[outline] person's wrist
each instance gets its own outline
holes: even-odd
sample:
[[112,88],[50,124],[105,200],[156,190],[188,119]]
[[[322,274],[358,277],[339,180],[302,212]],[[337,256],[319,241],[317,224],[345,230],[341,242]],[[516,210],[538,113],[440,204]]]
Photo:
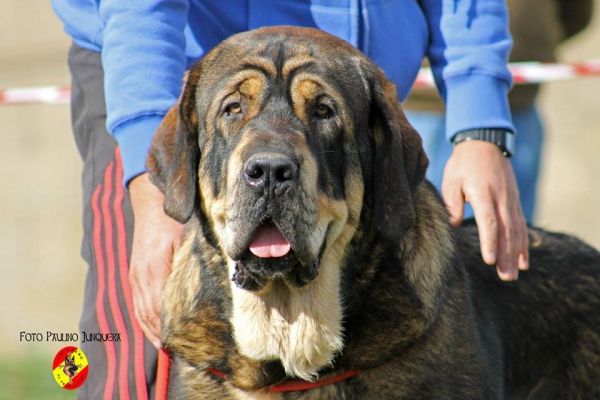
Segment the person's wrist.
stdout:
[[133,210],[135,215],[138,211],[143,211],[146,207],[158,206],[162,211],[162,206],[164,199],[163,193],[150,181],[148,173],[142,173],[131,180],[128,187],[130,194]]
[[453,146],[453,155],[468,157],[473,157],[474,155],[478,158],[487,158],[492,157],[506,160],[508,163],[508,159],[503,155],[501,150],[498,146],[493,143],[477,140],[472,140],[468,141],[463,141]]
[[131,190],[131,189],[136,190],[139,186],[144,184],[144,183],[148,178],[148,173],[141,173],[130,180],[128,184],[128,189]]
[[451,141],[454,146],[468,142],[474,141],[488,143],[495,145],[500,150],[501,154],[507,158],[513,157],[515,150],[515,142],[514,133],[506,129],[494,128],[486,128],[484,129],[476,129],[461,131],[452,137]]

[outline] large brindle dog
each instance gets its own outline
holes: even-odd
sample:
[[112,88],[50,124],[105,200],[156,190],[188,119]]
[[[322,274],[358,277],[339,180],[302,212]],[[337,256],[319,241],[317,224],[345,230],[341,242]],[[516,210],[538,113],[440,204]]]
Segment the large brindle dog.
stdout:
[[[424,177],[427,164],[419,136],[408,123],[398,102],[395,88],[378,67],[350,44],[316,30],[282,27],[263,29],[232,36],[204,57],[188,74],[179,103],[166,116],[154,139],[147,165],[154,183],[165,193],[165,211],[172,217],[187,224],[185,241],[176,254],[162,304],[163,340],[175,360],[169,395],[178,399],[600,399],[600,254],[574,238],[530,228],[530,268],[515,282],[502,282],[480,256],[477,229],[472,223],[453,230],[440,197]],[[309,389],[289,379],[318,383]]]

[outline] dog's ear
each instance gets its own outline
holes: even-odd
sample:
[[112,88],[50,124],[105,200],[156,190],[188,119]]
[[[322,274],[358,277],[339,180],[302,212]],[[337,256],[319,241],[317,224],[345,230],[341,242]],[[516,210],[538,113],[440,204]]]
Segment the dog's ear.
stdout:
[[179,222],[184,223],[188,221],[198,203],[198,171],[200,156],[200,151],[198,137],[198,118],[196,104],[196,90],[200,74],[198,66],[186,75],[183,91],[178,101],[166,115],[155,133],[149,153],[146,165],[151,181],[165,194],[164,205],[165,213]]
[[396,86],[386,79],[382,72],[378,69],[375,81],[371,88],[372,99],[370,117],[370,124],[374,142],[374,164],[375,216],[380,233],[386,238],[397,243],[407,230],[414,225],[416,217],[414,199],[417,186],[423,181],[428,164],[428,160],[424,152],[420,136],[407,120],[398,100]]

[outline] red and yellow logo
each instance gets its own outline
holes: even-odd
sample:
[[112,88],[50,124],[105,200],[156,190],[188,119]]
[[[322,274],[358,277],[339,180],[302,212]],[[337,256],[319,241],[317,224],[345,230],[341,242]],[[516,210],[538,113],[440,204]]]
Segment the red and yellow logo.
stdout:
[[88,361],[83,351],[73,346],[67,346],[60,350],[56,355],[53,362],[53,374],[56,381],[63,389],[72,390],[79,388],[86,380],[88,373]]

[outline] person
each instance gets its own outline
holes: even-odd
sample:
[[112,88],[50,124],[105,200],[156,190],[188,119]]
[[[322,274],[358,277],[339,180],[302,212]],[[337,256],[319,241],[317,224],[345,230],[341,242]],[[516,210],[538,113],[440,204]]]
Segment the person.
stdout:
[[[513,62],[538,61],[543,62],[556,62],[555,51],[559,44],[582,31],[590,23],[594,0],[536,0],[525,2],[518,0],[507,0],[511,33],[515,39],[513,48],[509,59]],[[540,84],[516,85],[509,94],[509,101],[513,123],[516,130],[516,153],[511,162],[516,176],[523,212],[528,223],[534,223],[538,181],[544,133],[543,124],[536,105],[536,99],[540,88]],[[445,165],[452,152],[452,142],[445,140],[446,132],[444,103],[433,89],[415,89],[403,104],[408,119],[422,136],[425,150],[431,160],[426,176],[438,189],[442,189],[442,184]],[[472,210],[469,206],[465,211],[465,217],[472,217]]]
[[[424,56],[428,55],[448,111],[446,122],[449,134],[489,128],[509,139],[513,131],[506,94],[512,82],[506,66],[511,40],[508,30],[506,7],[503,0],[429,0],[413,1],[281,0],[270,2],[247,0],[147,0],[139,2],[55,0],[51,3],[74,42],[68,57],[72,78],[72,117],[74,134],[83,159],[84,233],[82,253],[89,266],[81,324],[82,332],[120,332],[120,342],[86,342],[81,345],[89,360],[90,375],[79,393],[79,398],[146,398],[153,395],[156,365],[156,348],[160,347],[159,307],[163,285],[169,273],[173,252],[181,241],[183,227],[162,212],[163,195],[149,180],[145,170],[145,158],[155,129],[179,95],[183,75],[193,62],[230,35],[262,26],[295,25],[320,28],[353,44],[374,60],[397,86],[400,101],[408,94]],[[456,146],[447,165],[445,198],[454,224],[460,223],[465,200],[473,205],[480,232],[483,261],[496,267],[502,280],[517,279],[518,269],[527,269],[527,236],[513,171],[501,148],[483,140],[470,140]]]

